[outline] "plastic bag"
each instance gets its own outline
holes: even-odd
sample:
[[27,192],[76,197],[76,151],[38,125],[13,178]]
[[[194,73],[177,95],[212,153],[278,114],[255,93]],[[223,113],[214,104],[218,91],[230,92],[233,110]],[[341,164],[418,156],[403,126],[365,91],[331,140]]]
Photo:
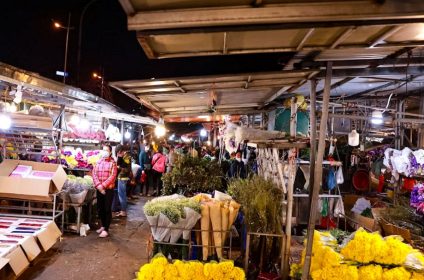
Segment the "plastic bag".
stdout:
[[337,184],[342,184],[344,183],[344,179],[342,167],[339,167],[336,174],[336,180]]
[[333,190],[337,185],[336,177],[336,173],[334,169],[334,168],[331,167],[328,174],[327,186],[329,190]]
[[343,217],[345,216],[345,212],[343,200],[342,198],[339,198],[336,203],[335,207],[334,208],[334,217]]

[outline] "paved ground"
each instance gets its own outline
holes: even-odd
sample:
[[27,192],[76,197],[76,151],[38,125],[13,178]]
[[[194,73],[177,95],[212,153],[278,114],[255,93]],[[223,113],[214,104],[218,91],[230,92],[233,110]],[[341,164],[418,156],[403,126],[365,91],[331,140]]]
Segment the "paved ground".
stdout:
[[63,241],[58,244],[48,252],[39,258],[37,262],[30,267],[18,280],[77,280],[81,279],[96,280],[106,279],[129,280],[136,278],[134,274],[139,268],[139,266],[147,261],[147,246],[149,235],[149,228],[143,213],[142,208],[146,200],[142,198],[134,205],[129,205],[128,216],[126,220],[122,218],[114,218],[111,227],[111,237],[106,239],[100,239],[94,231],[90,231],[87,237],[82,237],[70,234],[65,234]]

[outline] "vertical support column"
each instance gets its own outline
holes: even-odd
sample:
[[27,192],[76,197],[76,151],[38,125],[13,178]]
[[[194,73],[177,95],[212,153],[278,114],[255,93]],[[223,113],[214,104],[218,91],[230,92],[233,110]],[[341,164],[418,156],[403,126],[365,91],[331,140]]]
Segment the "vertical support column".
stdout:
[[[404,134],[401,122],[396,122],[395,125],[395,149],[396,149],[400,150],[403,145],[403,140]],[[404,100],[398,100],[396,104],[397,113],[403,113],[404,111]],[[401,114],[395,114],[396,118],[403,118],[403,115]]]
[[[317,125],[316,116],[316,93],[317,81],[314,79],[310,81],[310,138],[310,172],[309,189],[310,193],[314,184],[314,175],[316,156]],[[312,196],[309,196],[309,207],[312,205]],[[308,208],[309,212],[311,211],[310,207],[309,210]]]
[[297,98],[293,97],[291,99],[291,110],[290,115],[291,113],[290,122],[290,136],[292,137],[296,137],[297,119],[297,108],[296,99]]
[[[60,136],[59,137],[59,149],[61,152],[63,145],[63,137],[65,126],[65,106],[63,105],[61,105],[59,116],[60,116],[59,123]],[[60,162],[60,154],[59,156],[59,164]]]
[[124,132],[125,125],[123,119],[121,122],[121,130],[120,128],[121,132],[121,144],[124,144],[124,138],[125,130]]
[[289,263],[291,243],[292,218],[293,204],[294,183],[296,174],[296,162],[297,148],[292,148],[289,152],[288,159],[289,169],[289,175],[287,187],[287,200],[286,223],[285,231],[284,260],[284,265],[282,269],[282,279],[288,279],[290,268]]
[[332,67],[332,62],[327,62],[326,71],[323,99],[322,110],[322,114],[320,124],[319,140],[316,161],[314,171],[314,178],[313,187],[310,193],[311,198],[311,202],[308,225],[307,234],[307,242],[306,249],[305,260],[302,273],[302,280],[308,280],[309,276],[311,261],[313,241],[317,208],[318,203],[320,186],[320,182],[319,178],[321,178],[323,169],[322,165],[325,149],[325,137],[327,128],[327,124],[329,112],[329,104],[331,87]]
[[[424,125],[420,125],[419,130],[418,128],[417,146],[419,148],[423,148],[424,146]],[[420,97],[420,101],[419,114],[424,115],[424,93],[421,93]]]

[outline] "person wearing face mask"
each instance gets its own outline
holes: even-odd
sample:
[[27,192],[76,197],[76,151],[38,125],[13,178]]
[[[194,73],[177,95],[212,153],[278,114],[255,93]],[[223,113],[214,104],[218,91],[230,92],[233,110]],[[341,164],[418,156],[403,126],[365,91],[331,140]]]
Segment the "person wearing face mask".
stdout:
[[229,175],[230,178],[240,178],[245,179],[247,175],[246,172],[246,168],[244,163],[242,160],[241,156],[241,152],[237,152],[236,155],[235,160],[232,161],[230,166]]
[[101,228],[97,232],[101,238],[106,238],[109,234],[109,228],[112,218],[112,201],[113,201],[115,181],[117,176],[117,166],[113,158],[111,157],[112,149],[110,145],[105,145],[101,153],[102,157],[98,163],[94,166],[92,176],[94,185],[97,191],[97,200],[98,214],[101,221]]

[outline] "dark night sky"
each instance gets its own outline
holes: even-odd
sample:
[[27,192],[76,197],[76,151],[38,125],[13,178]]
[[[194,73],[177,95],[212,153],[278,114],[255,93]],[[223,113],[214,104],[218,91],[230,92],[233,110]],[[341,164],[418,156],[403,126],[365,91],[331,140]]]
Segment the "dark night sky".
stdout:
[[[179,76],[188,76],[263,71],[275,71],[283,68],[278,62],[287,60],[287,54],[267,54],[187,58],[156,60],[148,60],[136,39],[135,32],[128,32],[126,22],[126,15],[117,0],[98,0],[90,6],[85,15],[83,27],[81,81],[80,87],[88,91],[96,92],[96,82],[91,79],[91,72],[100,70],[103,66],[106,80],[111,81],[131,79],[160,78]],[[84,0],[63,1],[55,0],[16,0],[3,2],[0,11],[0,61],[28,70],[32,71],[53,79],[62,80],[55,75],[56,70],[62,70],[63,66],[66,30],[55,30],[52,26],[52,18],[66,23],[68,11],[72,13],[71,24],[75,29],[71,31],[68,62],[68,70],[70,74],[69,82],[75,84],[75,78],[77,70],[77,44],[79,17],[83,7],[90,1]],[[115,98],[117,105],[123,105],[127,100],[119,94],[119,98]]]

